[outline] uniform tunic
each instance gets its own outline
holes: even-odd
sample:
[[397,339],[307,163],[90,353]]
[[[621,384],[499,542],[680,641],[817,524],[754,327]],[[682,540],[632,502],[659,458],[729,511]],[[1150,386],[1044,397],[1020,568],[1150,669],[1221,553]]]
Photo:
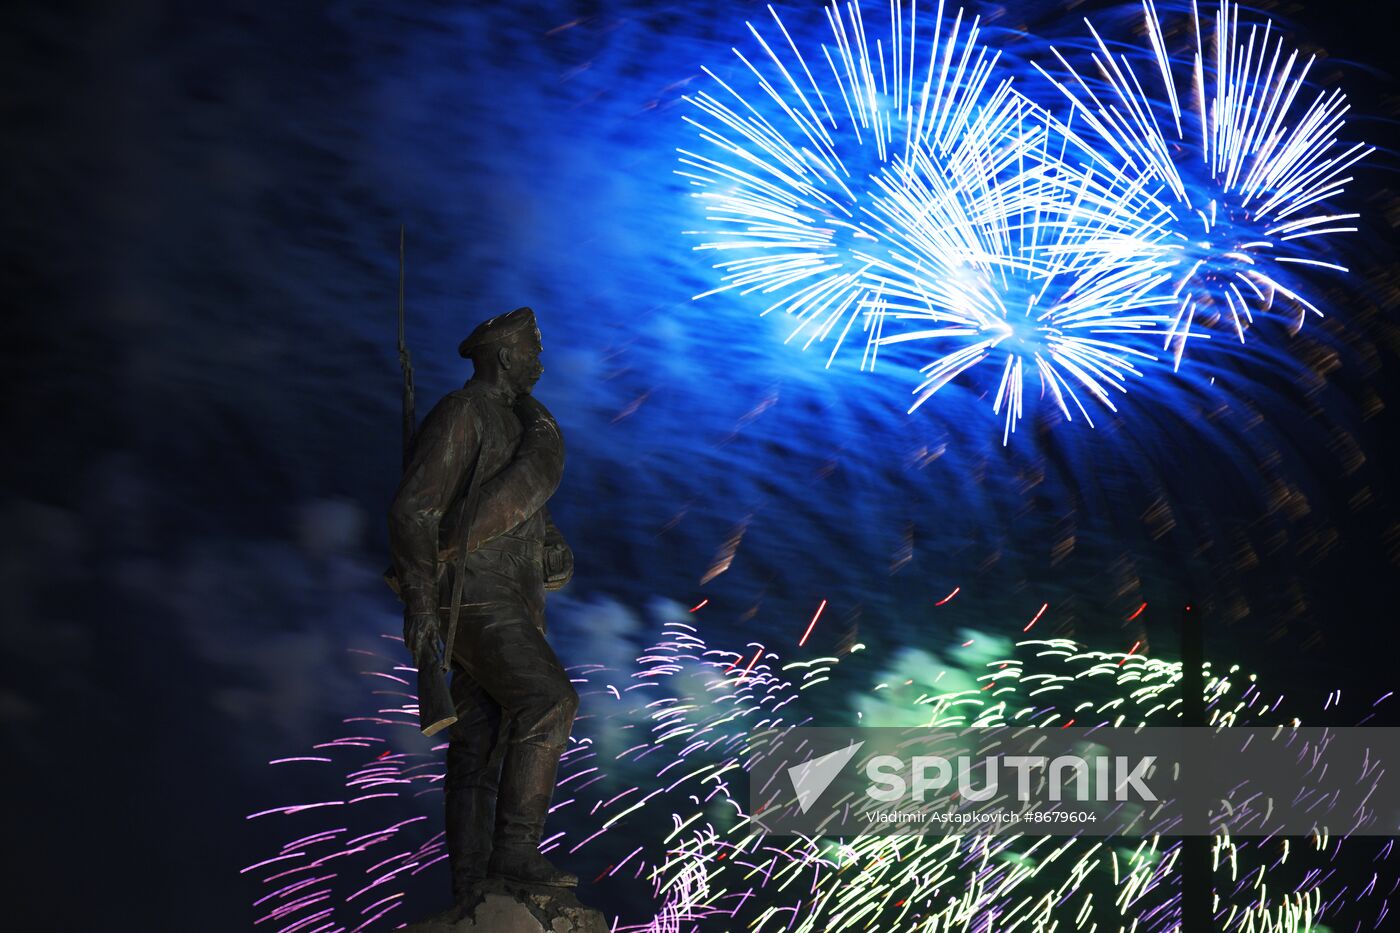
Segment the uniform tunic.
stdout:
[[[445,633],[456,562],[455,543],[466,538],[474,545],[466,560],[456,640],[451,648],[455,671],[452,688],[460,719],[449,734],[453,744],[470,746],[472,753],[448,757],[469,760],[470,769],[484,768],[503,709],[512,719],[511,740],[562,750],[567,741],[578,697],[544,636],[544,548],[547,537],[557,535],[544,506],[562,475],[563,448],[553,419],[532,399],[513,401],[504,391],[475,381],[443,398],[425,418],[415,437],[412,455],[390,512],[390,540],[400,591],[410,613],[437,612]],[[479,471],[481,488],[474,522],[462,508],[474,470]],[[519,409],[536,413],[529,426],[522,424]],[[456,526],[459,521],[471,524],[464,536]]]

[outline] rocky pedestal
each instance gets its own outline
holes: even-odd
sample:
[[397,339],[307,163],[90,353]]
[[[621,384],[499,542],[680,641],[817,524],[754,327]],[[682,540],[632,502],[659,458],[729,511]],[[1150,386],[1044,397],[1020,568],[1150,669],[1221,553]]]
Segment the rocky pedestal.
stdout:
[[442,914],[406,927],[402,933],[608,933],[608,926],[602,913],[583,906],[571,889],[518,884],[499,879],[491,879],[481,883],[475,897]]

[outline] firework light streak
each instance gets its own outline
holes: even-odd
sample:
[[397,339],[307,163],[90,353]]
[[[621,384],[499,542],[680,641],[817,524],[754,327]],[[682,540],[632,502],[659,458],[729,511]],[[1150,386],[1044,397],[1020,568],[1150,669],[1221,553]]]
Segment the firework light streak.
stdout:
[[[587,710],[563,759],[546,851],[557,850],[601,882],[629,885],[628,903],[651,899],[646,915],[618,918],[613,929],[649,933],[720,929],[732,931],[983,930],[992,916],[997,930],[1048,929],[1051,925],[1168,931],[1177,923],[1177,845],[1156,836],[1133,843],[1008,835],[923,837],[885,836],[798,840],[766,836],[748,819],[741,777],[756,753],[752,734],[811,724],[815,707],[829,708],[836,657],[787,660],[771,649],[739,652],[710,648],[679,605],[667,614],[662,637],[625,672],[592,665],[571,670]],[[263,926],[285,932],[389,929],[403,921],[404,886],[446,857],[440,827],[441,748],[415,751],[416,705],[400,666],[375,658],[392,687],[378,692],[381,710],[350,722],[352,733],[275,767],[331,769],[337,798],[270,809],[250,818],[286,821],[294,839],[244,872],[261,883],[256,902]],[[1178,715],[1180,666],[1136,653],[1096,653],[1064,640],[1008,641],[968,631],[946,658],[905,648],[875,687],[852,696],[858,721],[874,726],[968,726],[1169,723]],[[1361,901],[1388,898],[1394,879],[1356,890],[1337,881],[1328,860],[1337,858],[1340,841],[1321,836],[1282,843],[1216,840],[1216,887],[1225,931],[1291,930],[1310,925]],[[1281,697],[1267,698],[1254,677],[1231,669],[1206,673],[1211,722],[1222,725],[1288,724]]]
[[1271,24],[1240,23],[1238,4],[1219,0],[1212,31],[1193,2],[1190,9],[1193,46],[1182,55],[1174,54],[1153,0],[1143,0],[1144,23],[1151,50],[1115,55],[1091,23],[1093,71],[1080,72],[1056,49],[1061,76],[1040,70],[1072,104],[1073,117],[1084,126],[1085,147],[1118,167],[1162,183],[1162,202],[1175,218],[1176,264],[1173,293],[1175,308],[1164,342],[1179,367],[1189,340],[1220,324],[1242,343],[1256,313],[1270,310],[1280,294],[1297,307],[1296,331],[1308,312],[1323,314],[1292,280],[1299,266],[1347,271],[1319,252],[1334,235],[1355,231],[1356,213],[1338,213],[1328,205],[1343,193],[1353,167],[1372,150],[1360,142],[1346,147],[1339,140],[1349,107],[1341,89],[1315,90],[1307,84],[1316,58],[1301,59]]
[[[719,923],[725,930],[794,931],[892,929],[927,931],[1048,929],[1073,918],[1073,928],[1172,930],[1178,926],[1177,845],[1156,836],[1133,844],[1011,835],[934,837],[864,836],[834,840],[769,838],[745,820],[724,835],[710,826],[670,842],[670,857],[656,872],[673,917]],[[1014,723],[1050,727],[1097,722],[1116,725],[1173,721],[1180,702],[1180,665],[1127,654],[1090,652],[1066,640],[1027,641],[1011,646],[993,637],[969,637],[951,664],[923,651],[909,650],[870,695],[857,698],[863,722],[872,725],[987,727]],[[1223,930],[1291,930],[1310,927],[1322,914],[1339,909],[1345,894],[1326,885],[1330,872],[1317,870],[1288,848],[1218,838],[1214,856]],[[1252,677],[1233,668],[1207,677],[1208,702],[1213,725],[1280,723]],[[1320,834],[1297,845],[1335,858],[1337,841]],[[1291,887],[1278,876],[1293,871],[1300,877]],[[697,880],[696,865],[706,867],[703,883]]]

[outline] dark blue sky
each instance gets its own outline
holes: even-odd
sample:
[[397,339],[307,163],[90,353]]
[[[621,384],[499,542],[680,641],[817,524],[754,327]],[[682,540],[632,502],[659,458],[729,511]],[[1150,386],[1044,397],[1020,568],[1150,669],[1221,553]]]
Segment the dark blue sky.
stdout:
[[[1215,619],[1214,649],[1321,696],[1344,682],[1373,692],[1394,679],[1385,666],[1400,554],[1400,514],[1389,482],[1396,461],[1395,178],[1389,152],[1360,172],[1355,192],[1370,220],[1349,285],[1328,286],[1332,318],[1286,346],[1304,365],[1242,376],[1241,403],[1220,413],[1199,398],[1140,395],[1101,431],[1031,424],[1007,450],[973,390],[904,416],[904,387],[783,345],[784,326],[729,298],[690,302],[713,278],[680,231],[696,223],[673,154],[689,138],[678,102],[703,63],[723,62],[757,4],[548,3],[531,5],[146,3],[30,6],[0,37],[4,108],[5,432],[1,721],[10,740],[10,870],[21,891],[16,924],[70,929],[248,929],[250,890],[236,872],[281,840],[277,829],[245,824],[245,813],[319,792],[275,782],[263,762],[299,751],[365,702],[348,649],[396,628],[395,604],[376,578],[385,561],[384,511],[396,481],[398,381],[393,343],[396,229],[407,225],[409,328],[424,406],[469,375],[454,346],[478,319],[527,303],[540,315],[547,371],[539,391],[567,433],[570,463],[554,514],[580,556],[573,594],[641,609],[651,598],[710,599],[713,636],[800,629],[819,599],[830,599],[830,644],[854,630],[875,650],[947,640],[960,624],[1013,635],[1042,601],[1053,603],[1048,629],[1118,651],[1145,635],[1156,653],[1173,656],[1172,607],[1191,593]],[[1387,39],[1367,29],[1362,5],[1310,4],[1297,23],[1337,59],[1389,65]],[[1339,66],[1360,115],[1388,114],[1395,84],[1379,73]],[[551,624],[567,663],[618,650],[568,629],[567,618]],[[1011,3],[997,24],[1065,28],[1070,16]],[[747,531],[730,572],[704,587],[698,582],[735,527]],[[957,585],[963,600],[933,628],[923,607]],[[1389,145],[1391,124],[1368,116],[1356,124],[1369,140]],[[1121,621],[1143,599],[1154,607],[1134,629]]]

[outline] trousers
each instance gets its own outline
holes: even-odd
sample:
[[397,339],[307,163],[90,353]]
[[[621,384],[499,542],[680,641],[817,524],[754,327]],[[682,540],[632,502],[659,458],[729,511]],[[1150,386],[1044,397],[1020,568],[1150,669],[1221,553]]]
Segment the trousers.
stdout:
[[[580,699],[544,634],[542,581],[538,595],[503,586],[513,571],[473,587],[472,601],[461,606],[453,652],[452,696],[459,720],[448,729],[447,770],[445,782],[447,842],[455,889],[461,889],[483,876],[494,844],[538,844],[548,810],[555,768],[567,745]],[[508,792],[498,800],[503,784]]]

